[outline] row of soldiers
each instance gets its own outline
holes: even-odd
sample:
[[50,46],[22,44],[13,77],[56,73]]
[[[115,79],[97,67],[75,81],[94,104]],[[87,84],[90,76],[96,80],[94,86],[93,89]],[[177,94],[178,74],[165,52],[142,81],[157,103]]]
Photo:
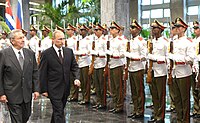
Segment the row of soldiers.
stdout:
[[[199,44],[200,40],[199,38],[200,34],[199,23],[195,21],[194,24],[194,32],[196,36],[193,40],[189,39],[185,36],[185,32],[188,26],[181,18],[177,18],[174,22],[170,23],[171,29],[170,39],[167,39],[162,36],[162,33],[166,27],[156,20],[151,25],[151,35],[148,41],[145,41],[140,35],[142,28],[137,22],[136,20],[133,20],[130,26],[131,39],[129,41],[123,34],[124,28],[113,21],[108,29],[106,25],[95,24],[88,27],[85,25],[78,25],[75,27],[69,24],[65,30],[57,25],[57,29],[67,33],[68,37],[62,45],[72,49],[76,57],[76,60],[80,69],[80,75],[82,98],[79,104],[84,106],[90,102],[91,78],[93,74],[93,80],[96,90],[96,104],[92,108],[102,109],[106,109],[106,94],[107,90],[111,91],[113,102],[113,108],[108,111],[114,113],[119,113],[123,111],[124,103],[124,98],[126,95],[126,81],[129,76],[131,91],[131,95],[134,107],[133,105],[132,113],[128,117],[133,119],[144,118],[144,112],[145,97],[144,88],[144,80],[145,68],[147,71],[147,82],[149,85],[150,90],[154,107],[154,112],[152,117],[148,122],[164,122],[165,115],[166,93],[166,83],[168,83],[171,102],[171,108],[172,110],[176,109],[177,115],[177,122],[183,123],[181,122],[190,123],[190,91],[191,85],[193,90],[194,104],[193,114],[195,119],[200,117],[199,92],[198,88],[199,84],[198,82],[199,66]],[[40,53],[53,45],[52,42],[48,35],[50,31],[49,27],[44,26],[42,33],[45,39],[41,40],[36,36],[37,30],[33,25],[30,29],[31,40],[25,40],[25,47],[32,49],[35,52],[39,63]],[[71,83],[71,90],[69,98],[69,101],[78,101],[78,95],[79,89]],[[26,36],[27,32],[28,31],[22,30]],[[73,81],[72,76],[70,81]]]

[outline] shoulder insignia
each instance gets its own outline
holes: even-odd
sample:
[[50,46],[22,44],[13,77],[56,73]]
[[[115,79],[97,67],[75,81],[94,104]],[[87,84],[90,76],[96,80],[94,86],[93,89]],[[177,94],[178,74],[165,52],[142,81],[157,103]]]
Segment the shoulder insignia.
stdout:
[[117,38],[120,40],[122,40],[122,38]]
[[138,38],[141,42],[143,39],[142,37],[138,37]]
[[124,39],[127,39],[126,35],[125,37],[124,35]]
[[91,40],[88,38],[86,38],[86,40]]
[[186,38],[191,42],[193,42],[191,38]]
[[104,37],[101,39],[106,40],[106,38]]
[[76,37],[73,37],[74,40],[76,40]]

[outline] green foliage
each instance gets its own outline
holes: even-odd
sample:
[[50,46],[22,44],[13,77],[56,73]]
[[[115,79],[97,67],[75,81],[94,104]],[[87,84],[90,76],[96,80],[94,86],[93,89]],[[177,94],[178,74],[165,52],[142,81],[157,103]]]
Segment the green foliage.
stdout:
[[193,40],[196,36],[193,32],[191,35],[191,36]]
[[146,41],[148,39],[150,35],[150,31],[147,29],[142,29],[141,34],[141,35]]
[[170,36],[170,31],[168,30],[166,30],[164,31],[166,38],[169,38]]
[[10,32],[10,30],[8,26],[4,21],[0,21],[0,26],[3,28],[1,29],[8,33]]

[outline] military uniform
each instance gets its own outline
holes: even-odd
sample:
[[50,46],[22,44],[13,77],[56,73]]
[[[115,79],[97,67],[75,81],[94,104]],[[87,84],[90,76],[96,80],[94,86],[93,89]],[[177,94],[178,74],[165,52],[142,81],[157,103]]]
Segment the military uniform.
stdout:
[[51,29],[46,26],[43,26],[42,32],[43,31],[44,33],[44,31],[48,34],[43,37],[45,38],[41,40],[41,43],[40,50],[43,51],[51,47],[52,47],[52,41],[48,35],[51,30],[49,30]]
[[[71,80],[70,87],[70,94],[68,100],[69,101],[78,101],[78,90],[79,88],[73,84],[74,79],[71,73],[70,78],[70,82]],[[77,37],[73,34],[75,33],[73,32],[74,33],[70,35],[68,39],[66,39],[66,43],[65,43],[66,45],[65,46],[73,50],[74,53],[76,50]],[[76,28],[70,24],[68,24],[68,26],[66,30],[67,30],[66,34],[67,33],[68,34],[69,32],[68,31],[74,31],[76,30]]]
[[[151,121],[150,119],[149,122],[164,122],[165,114],[165,110],[166,98],[165,100],[166,92],[166,88],[167,70],[167,62],[168,48],[168,44],[167,40],[163,37],[161,35],[161,31],[157,33],[159,33],[159,37],[154,37],[152,40],[153,45],[153,49],[152,54],[148,54],[148,58],[152,60],[153,62],[153,79],[151,84],[152,86],[152,99],[154,107],[154,117]],[[163,31],[166,28],[156,20],[154,20],[154,21],[151,25],[152,29],[153,27],[152,31],[153,33],[155,29],[159,30],[158,29]]]
[[198,35],[198,37],[196,36],[193,40],[193,43],[196,51],[195,56],[193,67],[193,81],[191,83],[193,95],[194,100],[193,109],[193,117],[196,118],[200,118],[200,91],[197,89],[199,89],[196,85],[198,81],[197,76],[198,78],[199,72],[199,67],[200,57],[199,53],[200,55],[199,49],[200,45],[199,47],[200,38],[199,35],[200,35],[198,32],[199,28],[200,30],[199,26],[199,22],[195,21],[193,22],[194,28],[193,26],[194,30],[194,34],[195,33],[198,33],[197,35]]
[[2,37],[4,37],[0,39],[0,50],[7,48],[10,46],[11,46],[10,40],[6,38],[8,34],[7,32],[3,31],[2,33]]
[[25,29],[21,29],[23,34],[24,34],[24,48],[29,48],[29,41],[26,36],[27,36],[27,32],[28,33]]
[[113,101],[114,107],[113,109],[109,110],[109,111],[114,113],[118,113],[123,111],[124,102],[123,85],[123,73],[124,63],[123,58],[124,60],[124,54],[126,51],[126,47],[124,42],[122,42],[122,39],[116,33],[118,31],[120,30],[120,27],[114,22],[111,23],[110,32],[115,32],[115,33],[116,34],[111,34],[113,35],[113,39],[110,42],[110,48],[107,52],[107,54],[111,56],[109,63],[110,73],[111,88]]
[[[130,40],[130,49],[126,54],[127,60],[130,60],[130,63],[128,67],[129,75],[131,90],[131,95],[133,103],[133,107],[132,112],[128,117],[133,118],[140,118],[144,117],[144,106],[145,102],[144,83],[144,66],[143,61],[145,60],[147,48],[146,47],[143,43],[144,39],[138,35],[137,36]],[[142,30],[142,27],[138,24],[136,20],[133,20],[133,24],[132,22],[130,31],[135,30],[139,31],[138,32]]]
[[[79,56],[77,63],[78,63],[80,70],[80,76],[81,86],[82,96],[83,98],[81,102],[79,102],[79,104],[84,105],[84,104],[88,104],[90,101],[90,83],[88,75],[89,70],[89,66],[91,62],[90,55],[89,57],[89,53],[91,50],[91,42],[89,38],[89,37],[85,36],[87,37],[81,37],[83,38],[79,40],[79,50],[74,53]],[[89,29],[83,24],[80,28],[80,30],[85,31],[83,30],[87,31]]]
[[175,24],[177,31],[178,39],[174,41],[173,45],[174,49],[174,50],[173,54],[169,54],[169,58],[173,60],[175,64],[175,80],[173,86],[174,86],[175,96],[175,103],[177,115],[177,123],[189,123],[190,121],[190,93],[191,77],[192,73],[191,62],[193,62],[194,58],[194,48],[191,41],[185,36],[181,33],[183,33],[182,30],[184,29],[186,30],[188,26],[183,21],[181,18],[177,18],[175,22]]
[[[99,35],[101,37],[97,37],[97,39],[95,39],[95,45],[94,50],[90,51],[94,58],[95,56],[94,65],[94,83],[96,90],[96,98],[97,104],[94,106],[93,107],[98,109],[105,108],[106,106],[106,82],[104,80],[104,69],[106,65],[106,52],[105,52],[107,47],[106,45],[107,41],[102,33],[101,36]],[[103,32],[103,28],[100,24],[96,24],[98,25],[95,28],[95,33],[100,30]]]

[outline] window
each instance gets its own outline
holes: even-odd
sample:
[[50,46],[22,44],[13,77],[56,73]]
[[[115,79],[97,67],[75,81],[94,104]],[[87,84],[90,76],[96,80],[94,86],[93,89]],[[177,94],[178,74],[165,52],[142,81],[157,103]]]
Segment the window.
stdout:
[[142,0],[142,5],[150,5],[150,0]]
[[188,8],[188,15],[198,15],[198,6],[191,6],[189,7]]
[[142,11],[142,17],[143,19],[151,17],[150,16],[150,11]]
[[151,0],[151,5],[159,4],[163,4],[163,0]]
[[164,9],[164,17],[170,17],[170,9]]
[[163,9],[153,9],[155,10],[151,10],[151,18],[163,18]]
[[170,3],[170,0],[164,0],[164,3]]

